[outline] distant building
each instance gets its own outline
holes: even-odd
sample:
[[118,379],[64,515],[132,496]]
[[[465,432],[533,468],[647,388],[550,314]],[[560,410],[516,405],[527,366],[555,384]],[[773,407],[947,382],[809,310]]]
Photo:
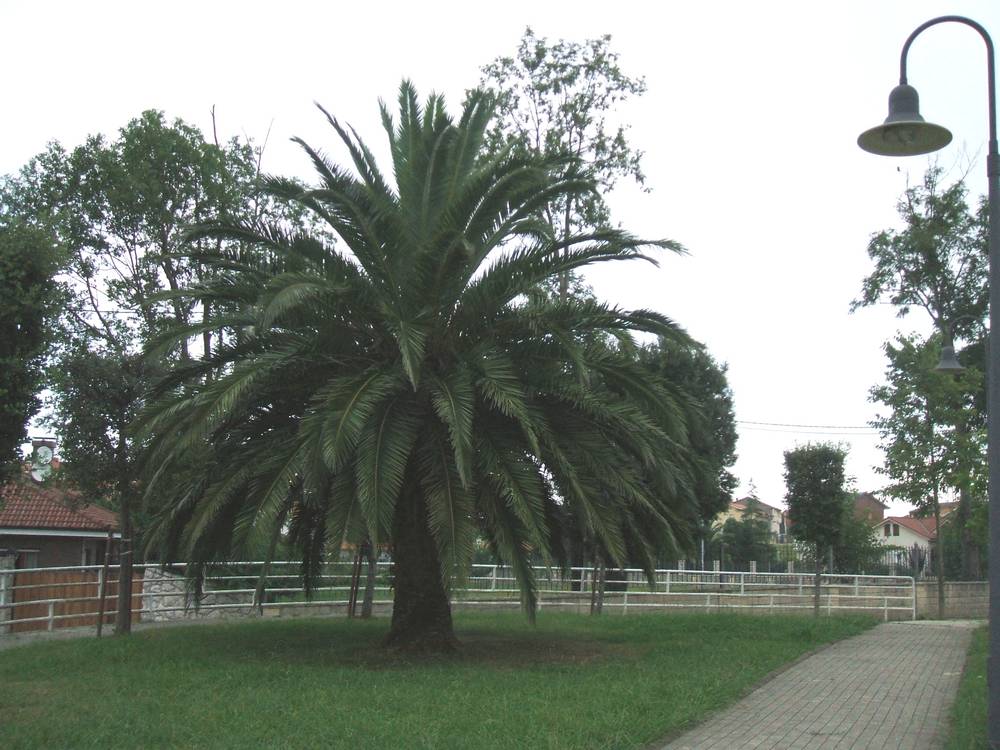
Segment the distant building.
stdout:
[[121,537],[116,514],[110,510],[85,502],[79,494],[61,487],[41,484],[25,477],[0,486],[0,557],[14,557],[14,568],[55,567],[99,564],[103,562],[109,529],[111,531],[113,555],[117,553],[117,544]]
[[[937,541],[937,525],[934,516],[920,517],[915,510],[907,516],[892,516],[884,518],[879,523],[874,524],[879,540],[885,545],[900,546],[909,548],[915,544],[929,551]],[[946,524],[948,516],[957,508],[957,503],[941,503],[939,507],[942,525]]]
[[866,521],[873,526],[885,518],[885,511],[889,508],[885,504],[878,500],[872,492],[862,492],[856,494],[854,498],[854,515],[857,519]]
[[[782,509],[763,502],[757,499],[756,517],[768,523],[769,530],[774,541],[785,542],[787,531],[787,516]],[[745,498],[731,501],[728,507],[715,517],[715,522],[723,526],[728,519],[742,520],[748,508],[751,498]]]
[[936,540],[937,530],[934,518],[915,518],[911,516],[891,516],[883,519],[875,525],[879,541],[884,545],[910,548],[915,545],[928,550]]

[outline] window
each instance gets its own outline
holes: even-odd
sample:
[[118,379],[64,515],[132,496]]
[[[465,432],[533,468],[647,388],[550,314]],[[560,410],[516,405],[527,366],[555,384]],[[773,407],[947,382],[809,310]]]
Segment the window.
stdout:
[[22,569],[38,568],[38,558],[39,550],[19,549],[21,550],[17,550],[17,556],[15,560],[15,568]]
[[891,524],[887,523],[884,527],[884,536],[889,538],[890,534],[890,528]]
[[893,524],[893,536],[899,536],[899,530],[900,528],[898,524]]

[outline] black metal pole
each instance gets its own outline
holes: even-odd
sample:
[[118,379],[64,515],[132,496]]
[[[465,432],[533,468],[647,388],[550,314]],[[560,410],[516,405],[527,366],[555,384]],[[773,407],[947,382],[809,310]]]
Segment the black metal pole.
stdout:
[[908,51],[915,38],[926,29],[941,23],[954,22],[969,26],[979,33],[987,47],[989,136],[987,162],[989,229],[988,239],[990,298],[987,381],[987,405],[989,525],[989,654],[987,670],[988,698],[988,741],[991,748],[1000,750],[1000,355],[1000,249],[1000,156],[997,139],[995,57],[992,39],[983,26],[967,17],[948,15],[927,21],[912,32],[903,46],[900,63],[900,84],[906,84],[906,64]]
[[[1000,749],[1000,155],[998,151],[995,117],[995,86],[991,86],[990,110],[992,126],[987,160],[988,170],[990,317],[988,380],[988,405],[989,521],[989,571],[990,593],[989,616],[989,658],[987,672],[989,702],[988,707],[988,736],[991,748]],[[990,68],[992,73],[993,53],[990,45]]]

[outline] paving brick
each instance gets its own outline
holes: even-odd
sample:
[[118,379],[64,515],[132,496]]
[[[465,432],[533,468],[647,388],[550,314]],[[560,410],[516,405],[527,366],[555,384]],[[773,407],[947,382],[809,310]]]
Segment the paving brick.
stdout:
[[743,699],[665,746],[663,750],[705,750],[709,748],[806,748],[816,750],[829,748],[933,750],[944,745],[948,712],[956,694],[974,622],[899,622],[882,624],[861,635],[839,642],[796,664]]

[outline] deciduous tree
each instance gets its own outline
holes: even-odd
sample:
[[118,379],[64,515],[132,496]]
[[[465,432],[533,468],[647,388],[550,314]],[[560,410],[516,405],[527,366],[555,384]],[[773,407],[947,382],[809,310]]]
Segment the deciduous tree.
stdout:
[[844,463],[847,455],[841,447],[825,443],[804,445],[784,453],[786,498],[793,536],[814,545],[816,554],[814,612],[818,617],[820,597],[822,560],[827,550],[837,542],[841,531],[846,495]]
[[978,333],[988,305],[986,226],[986,204],[982,201],[978,211],[971,211],[967,201],[967,190],[962,180],[942,186],[942,171],[934,166],[926,172],[921,183],[906,190],[897,207],[904,228],[883,230],[869,240],[868,254],[876,266],[863,282],[862,293],[852,304],[851,311],[868,306],[887,303],[897,307],[899,318],[908,315],[915,306],[928,315],[936,331],[947,332],[953,328],[956,336],[961,338]]
[[0,218],[0,484],[13,474],[19,464],[21,444],[26,436],[26,423],[40,407],[38,395],[41,389],[43,359],[53,339],[52,329],[59,312],[61,287],[54,278],[59,265],[58,254],[51,237],[44,230],[26,225],[15,218]]
[[[50,421],[59,435],[65,475],[90,496],[107,500],[119,512],[122,537],[117,633],[128,633],[132,554],[136,545],[136,444],[127,430],[158,363],[143,358],[143,347],[173,325],[195,325],[212,313],[203,300],[182,299],[171,293],[210,274],[202,258],[245,260],[240,244],[203,241],[192,248],[185,247],[185,228],[218,215],[240,216],[253,224],[270,211],[272,205],[261,200],[255,184],[259,153],[249,144],[233,141],[221,145],[207,142],[199,130],[179,120],[169,123],[161,112],[149,111],[127,124],[113,140],[97,134],[71,151],[54,142],[16,174],[0,183],[0,202],[11,215],[51,237],[63,258],[61,270],[69,296],[61,311],[58,341],[48,371],[52,411]],[[213,339],[214,327],[199,330],[201,350],[207,354],[224,342]],[[193,339],[185,338],[166,357],[191,360]],[[219,312],[228,307],[221,299]]]
[[[963,180],[944,185],[942,170],[933,166],[925,174],[921,183],[906,190],[898,205],[902,228],[885,230],[873,235],[868,246],[868,253],[874,264],[873,272],[864,280],[860,297],[852,303],[852,310],[876,304],[895,305],[901,318],[915,308],[923,311],[931,321],[938,340],[970,342],[959,359],[984,371],[984,321],[988,304],[987,203],[981,199],[977,210],[970,208]],[[958,490],[960,503],[955,517],[964,543],[960,545],[964,575],[969,575],[971,540],[965,529],[971,509],[974,480],[970,477]],[[973,411],[959,416],[963,423],[970,414],[977,415],[972,424],[979,427],[985,423],[985,393],[981,392],[969,405]],[[915,466],[910,471],[927,474],[923,485],[932,486],[931,465]],[[973,473],[985,471],[984,453],[977,458],[980,466],[968,469]],[[933,367],[936,362],[925,360],[919,365]],[[952,429],[966,429],[962,424],[951,424]],[[942,429],[945,423],[936,422]]]
[[728,386],[726,365],[718,363],[702,344],[662,339],[656,343],[642,347],[638,353],[641,364],[651,372],[666,380],[674,390],[678,402],[684,410],[694,459],[695,491],[698,499],[700,518],[709,522],[729,505],[737,482],[729,469],[735,463],[737,436],[732,390]]
[[[628,142],[628,124],[618,119],[621,107],[629,98],[642,95],[647,90],[643,79],[628,76],[619,66],[619,55],[611,49],[610,34],[581,42],[561,40],[552,42],[527,28],[513,57],[500,57],[482,69],[481,87],[497,98],[498,116],[488,135],[488,145],[495,154],[509,148],[545,157],[572,156],[561,168],[565,174],[581,174],[594,181],[598,189],[580,194],[555,196],[539,205],[539,213],[556,237],[564,239],[582,231],[607,228],[612,224],[606,196],[620,178],[631,178],[642,187],[646,180],[641,168],[642,152]],[[570,283],[568,273],[559,278],[560,297],[566,297]]]
[[[945,488],[975,494],[984,494],[986,484],[985,449],[985,431],[973,405],[982,387],[982,376],[976,368],[968,368],[958,377],[933,372],[940,355],[940,336],[934,336],[926,341],[915,335],[897,337],[896,341],[885,346],[888,362],[885,384],[871,389],[871,400],[886,407],[871,423],[879,430],[886,459],[881,471],[893,481],[885,490],[889,495],[914,505],[920,512],[935,516],[936,527],[940,529],[940,494]],[[942,536],[939,532],[935,559],[938,576],[939,609],[944,612],[944,560]]]
[[718,559],[722,560],[721,549],[723,544],[730,569],[747,569],[751,561],[756,562],[759,570],[768,571],[777,553],[771,541],[770,524],[762,514],[762,505],[756,497],[752,495],[747,499],[745,508],[740,518],[728,518],[714,538],[720,554]]

